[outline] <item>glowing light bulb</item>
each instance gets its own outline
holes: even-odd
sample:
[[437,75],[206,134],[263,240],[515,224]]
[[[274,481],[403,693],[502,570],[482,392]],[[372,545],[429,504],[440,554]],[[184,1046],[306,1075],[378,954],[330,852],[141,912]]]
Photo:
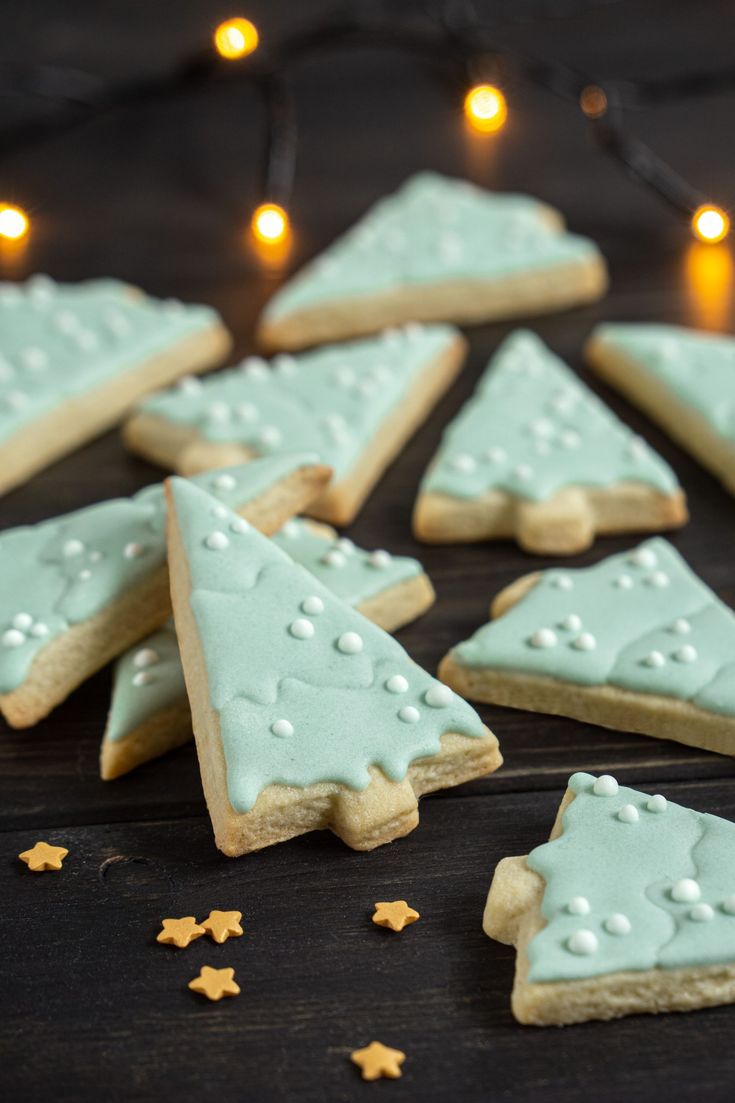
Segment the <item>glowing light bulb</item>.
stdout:
[[25,237],[28,232],[30,223],[28,217],[24,211],[16,206],[0,203],[0,238],[10,241],[16,241]]
[[694,213],[691,224],[692,231],[695,237],[704,243],[713,244],[720,242],[728,235],[730,228],[730,220],[726,212],[717,206],[707,204],[699,207]]
[[579,101],[581,110],[587,118],[593,119],[597,119],[602,117],[606,114],[608,105],[607,97],[603,89],[596,85],[588,85],[581,92]]
[[214,43],[217,51],[224,59],[233,60],[242,58],[254,52],[259,44],[259,34],[254,24],[248,19],[237,17],[228,20],[220,24],[214,32]]
[[266,203],[259,206],[255,211],[252,217],[251,226],[253,234],[258,241],[267,245],[273,245],[285,242],[290,232],[289,220],[286,211],[278,205],[273,203]]
[[505,97],[500,89],[490,84],[478,84],[471,88],[465,96],[464,105],[465,118],[472,128],[483,133],[490,133],[500,130],[506,122],[508,111]]

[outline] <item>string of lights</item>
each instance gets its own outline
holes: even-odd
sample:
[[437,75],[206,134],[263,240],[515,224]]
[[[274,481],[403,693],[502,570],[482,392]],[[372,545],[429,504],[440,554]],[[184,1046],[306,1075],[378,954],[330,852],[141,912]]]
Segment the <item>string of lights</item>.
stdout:
[[[689,221],[693,235],[706,244],[722,241],[731,230],[728,212],[682,178],[625,126],[625,113],[683,98],[735,90],[735,67],[656,81],[600,81],[562,64],[532,58],[496,48],[492,31],[476,18],[471,7],[463,6],[458,19],[455,6],[447,2],[437,12],[403,18],[381,16],[348,8],[286,37],[277,44],[263,43],[256,25],[244,17],[231,18],[215,28],[211,43],[183,60],[172,73],[112,87],[78,70],[40,66],[0,77],[0,95],[41,99],[53,109],[0,135],[0,155],[10,154],[120,107],[136,105],[225,82],[254,82],[262,95],[266,119],[261,202],[251,216],[250,231],[260,246],[282,246],[291,234],[288,209],[292,193],[298,140],[296,110],[286,78],[292,64],[317,52],[360,47],[396,48],[412,52],[439,73],[462,108],[469,128],[493,141],[506,124],[512,107],[504,89],[525,81],[571,103],[588,121],[602,150]],[[32,221],[25,209],[0,199],[0,238],[19,241],[29,233]]]

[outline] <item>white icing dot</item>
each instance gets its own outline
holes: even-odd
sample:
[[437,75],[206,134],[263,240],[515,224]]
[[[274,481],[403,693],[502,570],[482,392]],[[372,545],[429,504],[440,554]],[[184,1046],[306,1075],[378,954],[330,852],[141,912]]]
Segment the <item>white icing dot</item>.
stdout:
[[134,686],[140,686],[152,683],[154,680],[153,676],[146,670],[139,670],[133,677],[132,681]]
[[359,634],[355,632],[349,631],[340,636],[337,641],[337,647],[342,653],[349,654],[356,654],[362,651],[363,647],[363,641]]
[[639,813],[637,808],[632,804],[626,804],[619,810],[617,819],[626,824],[633,824],[639,822]]
[[650,585],[659,588],[664,588],[668,586],[670,582],[669,576],[663,571],[658,570],[647,577],[645,581]]
[[398,716],[404,723],[417,723],[420,719],[420,711],[414,706],[409,705],[399,709]]
[[101,561],[103,557],[102,552],[94,548],[89,554],[89,558],[90,562],[96,563]]
[[228,511],[226,507],[222,505],[215,505],[211,510],[211,515],[216,517],[219,519],[226,519],[228,516]]
[[671,890],[671,898],[678,902],[694,903],[700,899],[701,892],[698,884],[695,880],[688,878],[684,878],[675,882]]
[[514,469],[513,473],[515,477],[521,481],[528,481],[533,478],[534,470],[529,464],[519,464]]
[[83,553],[84,549],[84,545],[79,539],[69,539],[64,543],[62,551],[65,557],[71,557]]
[[286,738],[292,736],[294,733],[294,728],[290,721],[286,719],[277,719],[271,726],[271,732],[279,738]]
[[29,630],[33,623],[33,619],[29,613],[21,612],[12,617],[12,626],[17,629],[24,632]]
[[659,668],[665,665],[665,657],[659,650],[653,650],[646,655],[642,662],[647,666],[653,668]]
[[424,332],[424,327],[422,323],[414,321],[406,323],[403,328],[404,333],[409,340],[415,340],[421,337]]
[[289,631],[295,638],[303,640],[312,638],[315,633],[314,625],[308,620],[304,618],[299,618],[290,624]]
[[572,934],[567,941],[567,946],[570,951],[576,954],[584,956],[588,956],[595,953],[598,948],[598,941],[596,936],[592,931],[585,929],[580,929]]
[[310,596],[304,599],[301,604],[301,610],[305,613],[312,616],[321,614],[324,610],[324,603],[321,598],[315,595],[316,596]]
[[430,707],[437,708],[444,708],[449,706],[452,702],[454,696],[452,690],[447,686],[440,683],[436,683],[427,690],[424,696],[424,700]]
[[99,344],[99,340],[97,336],[93,331],[80,329],[72,334],[73,339],[81,350],[89,352],[95,350]]
[[346,559],[343,553],[333,547],[325,553],[321,561],[326,565],[334,567],[343,567],[346,563]]
[[230,417],[230,409],[227,403],[223,401],[215,401],[210,404],[207,410],[208,417],[214,421],[222,423],[228,421]]
[[557,642],[557,638],[556,634],[552,629],[546,628],[539,628],[530,637],[528,642],[535,648],[547,648],[555,646]]
[[343,387],[350,387],[355,383],[356,379],[354,370],[350,366],[343,365],[338,368],[335,374],[335,377],[338,384]]
[[131,323],[128,317],[118,309],[110,309],[103,314],[103,321],[107,328],[114,336],[121,337],[126,335],[131,330]]
[[628,561],[631,565],[646,568],[652,568],[656,566],[657,562],[656,554],[649,548],[644,547],[636,550],[629,556]]
[[646,806],[649,811],[656,813],[662,813],[666,811],[667,807],[667,800],[662,794],[654,794],[648,801]]
[[588,899],[583,896],[574,896],[567,905],[567,910],[570,914],[579,915],[585,915],[590,913],[591,907]]
[[235,411],[238,418],[243,421],[250,422],[257,420],[258,414],[257,406],[250,402],[241,402],[236,404]]
[[226,473],[222,473],[214,478],[212,484],[214,489],[226,491],[236,489],[237,481],[232,474]]
[[352,554],[355,550],[355,544],[350,538],[342,537],[336,541],[336,545],[339,549],[341,551],[346,554]]
[[123,554],[126,559],[140,558],[145,552],[145,547],[143,544],[136,542],[131,542],[125,545]]
[[632,588],[634,584],[632,577],[627,574],[622,574],[615,579],[613,583],[617,588],[626,589]]
[[385,687],[389,692],[397,694],[406,692],[409,688],[409,684],[406,678],[401,675],[393,675],[386,680]]
[[686,644],[675,650],[672,657],[677,661],[683,663],[689,663],[693,662],[697,659],[698,655],[696,648],[690,644]]
[[597,643],[595,636],[588,632],[582,633],[572,641],[572,645],[575,649],[588,652],[596,649]]
[[688,914],[690,919],[699,922],[706,922],[714,919],[714,911],[710,904],[704,903],[699,903],[690,909]]
[[570,576],[566,575],[554,575],[550,581],[552,586],[559,589],[566,590],[571,590],[573,587],[573,582]]
[[261,357],[253,356],[248,356],[240,363],[240,369],[250,377],[254,379],[262,380],[267,378],[270,374],[266,363]]
[[579,447],[581,443],[581,437],[576,431],[569,429],[563,431],[560,435],[560,439],[563,446],[570,449]]
[[265,426],[261,431],[258,438],[261,444],[274,447],[281,443],[282,437],[281,431],[275,426]]
[[632,926],[630,921],[627,916],[621,913],[614,913],[606,920],[604,925],[606,930],[611,934],[618,936],[624,936],[630,933]]
[[22,366],[31,371],[37,371],[44,370],[48,365],[48,355],[43,349],[36,347],[28,347],[19,352],[18,357],[21,362]]
[[204,542],[207,547],[212,550],[225,550],[229,545],[229,540],[225,533],[218,531],[214,531],[207,536]]
[[22,391],[15,390],[7,393],[5,400],[8,407],[13,410],[21,410],[28,404],[28,396]]
[[180,378],[177,383],[177,388],[184,394],[195,396],[201,392],[203,385],[200,379],[190,375],[187,375]]
[[77,578],[81,581],[89,581],[92,577],[92,571],[87,568],[83,568],[79,573]]
[[37,622],[32,627],[30,631],[31,635],[37,638],[42,638],[49,634],[49,630],[46,624],[42,622]]
[[648,449],[647,445],[643,439],[637,436],[630,439],[628,446],[628,453],[635,459],[643,459],[647,457],[648,453]]
[[593,788],[594,795],[605,797],[611,797],[617,795],[619,786],[616,779],[610,775],[602,775],[595,780]]
[[688,634],[691,630],[691,626],[688,620],[684,618],[677,618],[671,626],[670,630],[672,633],[681,635]]
[[6,630],[3,634],[2,639],[3,646],[10,648],[15,648],[23,645],[26,641],[26,637],[24,633],[14,628]]
[[53,322],[58,331],[64,334],[70,334],[79,327],[79,321],[78,316],[71,311],[67,310],[61,310],[54,315]]
[[507,458],[507,453],[505,449],[498,446],[487,448],[487,450],[483,453],[485,459],[492,463],[503,463]]
[[280,534],[290,539],[294,539],[300,536],[301,532],[301,527],[297,521],[291,519],[285,523],[280,531]]
[[152,648],[140,648],[135,654],[133,658],[133,663],[136,668],[144,668],[156,664],[160,659],[159,654]]
[[582,619],[576,614],[569,614],[559,623],[559,627],[571,631],[578,631],[582,626]]
[[466,453],[461,453],[451,458],[449,462],[453,470],[462,473],[469,473],[474,471],[476,467],[476,460],[470,455]]
[[529,430],[532,435],[543,438],[548,438],[554,435],[554,425],[547,419],[543,418],[539,418],[529,423]]
[[238,534],[243,534],[249,531],[251,526],[248,521],[238,516],[237,518],[233,519],[229,527],[232,532]]
[[731,915],[735,915],[735,894],[730,894],[722,903],[722,908],[727,914]]
[[292,376],[297,373],[297,362],[295,358],[288,354],[280,354],[273,358],[273,368],[280,374],[287,377]]
[[379,549],[372,552],[368,557],[368,561],[371,566],[380,569],[384,569],[388,567],[392,561],[392,557],[390,553],[381,549]]

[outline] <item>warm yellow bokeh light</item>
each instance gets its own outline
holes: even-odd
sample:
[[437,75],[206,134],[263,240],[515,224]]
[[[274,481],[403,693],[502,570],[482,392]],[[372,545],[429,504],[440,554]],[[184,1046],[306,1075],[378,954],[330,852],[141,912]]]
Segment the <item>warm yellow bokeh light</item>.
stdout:
[[288,215],[284,209],[277,204],[265,203],[258,207],[253,214],[251,225],[252,231],[257,240],[268,245],[283,243],[289,235],[290,231]]
[[596,85],[587,85],[582,91],[579,102],[582,111],[588,119],[597,119],[602,117],[606,114],[608,105],[607,97],[603,89]]
[[29,229],[29,219],[25,212],[16,206],[0,203],[0,238],[10,241],[17,241],[25,237]]
[[231,60],[242,58],[254,52],[259,44],[259,35],[256,27],[250,20],[239,17],[225,21],[218,26],[214,33],[214,43],[218,53],[224,58]]
[[730,221],[727,213],[720,208],[713,205],[703,205],[696,210],[692,219],[692,231],[695,237],[704,243],[715,244],[721,241],[728,235],[730,227]]
[[502,128],[506,121],[508,112],[505,97],[498,87],[488,84],[478,84],[469,90],[464,101],[464,112],[467,122],[476,130],[483,133],[489,133],[497,131]]

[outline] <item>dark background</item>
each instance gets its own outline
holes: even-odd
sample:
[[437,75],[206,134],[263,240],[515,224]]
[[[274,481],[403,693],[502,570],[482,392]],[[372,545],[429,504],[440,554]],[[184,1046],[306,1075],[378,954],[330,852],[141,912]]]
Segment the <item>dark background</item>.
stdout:
[[[147,1100],[429,1100],[732,1100],[734,1008],[540,1031],[515,1024],[509,1008],[514,952],[485,938],[480,927],[484,898],[498,858],[527,851],[546,837],[569,772],[610,770],[622,781],[735,819],[732,760],[671,744],[518,712],[482,709],[501,742],[507,763],[496,776],[426,799],[420,828],[407,839],[368,854],[354,854],[329,834],[314,835],[238,860],[225,859],[213,845],[191,746],[110,784],[98,779],[97,754],[109,697],[109,673],[104,671],[32,732],[0,732],[0,1098],[10,1101]],[[414,59],[393,50],[324,54],[293,70],[302,138],[291,211],[296,231],[292,268],[321,248],[375,200],[420,167],[464,175],[495,188],[526,190],[562,208],[572,228],[596,239],[610,262],[613,290],[600,304],[533,323],[540,334],[578,369],[583,339],[598,319],[651,319],[728,328],[732,323],[730,251],[693,249],[686,224],[599,153],[580,114],[548,95],[508,81],[510,119],[502,135],[480,140],[465,133],[460,109]],[[19,201],[34,218],[25,255],[3,265],[11,279],[39,270],[65,280],[113,274],[151,292],[215,304],[236,335],[238,355],[252,351],[252,322],[275,284],[248,250],[243,230],[258,196],[263,117],[256,93],[246,87],[198,93],[165,103],[123,110],[0,161],[0,198]],[[498,27],[498,43],[574,64],[601,78],[663,76],[731,63],[735,21],[731,3],[537,2],[478,4]],[[458,409],[508,325],[472,329],[470,359],[461,380],[388,473],[349,532],[360,544],[420,555],[437,588],[438,605],[399,636],[412,656],[432,671],[444,652],[483,620],[492,594],[538,564],[511,545],[431,549],[414,546],[408,524],[417,483],[449,417]],[[74,0],[6,3],[0,6],[1,70],[32,60],[76,65],[113,80],[160,73],[207,40],[213,25],[234,9],[213,0]],[[634,129],[695,184],[726,205],[735,200],[732,145],[733,96],[672,103],[631,117]],[[735,604],[733,501],[712,478],[616,395],[594,388],[672,463],[689,495],[692,522],[672,540],[721,597]],[[2,527],[33,521],[148,484],[160,473],[126,454],[112,432],[0,501]],[[206,938],[179,952],[155,944],[161,917],[208,913],[211,908],[242,909],[247,935],[218,948]],[[251,0],[241,8],[273,40],[328,8],[314,0]],[[375,1037],[408,1053],[402,1081],[365,1085],[346,1057]],[[243,994],[235,1000],[209,1005],[185,989],[204,963],[234,966]],[[372,902],[403,896],[422,913],[421,921],[399,936],[372,926]],[[41,837],[71,850],[61,874],[35,877],[14,857]],[[46,108],[0,97],[0,127]],[[605,539],[577,565],[630,546],[632,540]]]

